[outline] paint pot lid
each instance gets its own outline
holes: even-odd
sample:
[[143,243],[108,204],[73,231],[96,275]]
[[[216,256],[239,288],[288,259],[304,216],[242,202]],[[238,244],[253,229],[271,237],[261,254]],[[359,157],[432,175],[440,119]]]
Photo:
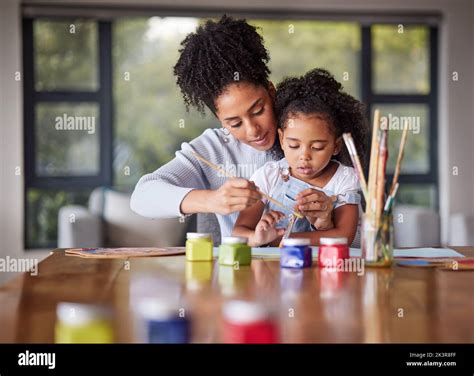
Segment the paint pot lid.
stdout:
[[269,313],[267,309],[262,305],[258,303],[254,302],[235,300],[236,301],[231,301],[225,304],[223,308],[223,313],[226,320],[232,323],[239,324],[247,324],[267,320],[269,317]]
[[148,320],[164,320],[178,317],[178,309],[167,302],[163,300],[155,298],[144,298],[139,301],[138,306],[138,311],[142,317]]
[[211,238],[211,234],[209,233],[204,233],[188,232],[186,236],[187,236],[187,239],[192,239]]
[[346,237],[336,237],[332,238],[326,237],[322,237],[324,238],[320,238],[320,245],[347,245],[348,241]]
[[56,313],[59,320],[69,325],[74,326],[79,326],[86,325],[93,321],[103,319],[101,320],[106,320],[111,318],[111,311],[103,306],[99,306],[86,304],[62,302],[57,305]]
[[283,246],[309,246],[310,244],[310,239],[306,238],[285,238],[287,239],[283,239]]
[[224,244],[247,244],[248,240],[248,238],[246,237],[230,236],[232,237],[223,237],[222,242]]

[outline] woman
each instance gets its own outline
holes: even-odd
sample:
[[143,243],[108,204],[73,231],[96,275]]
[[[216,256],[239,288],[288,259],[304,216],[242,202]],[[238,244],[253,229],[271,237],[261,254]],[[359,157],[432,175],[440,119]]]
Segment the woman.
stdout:
[[[131,208],[140,215],[152,218],[174,217],[197,213],[216,213],[219,222],[222,236],[230,236],[239,212],[257,202],[261,197],[257,187],[247,179],[260,167],[269,161],[278,159],[280,148],[276,137],[277,127],[274,110],[275,88],[268,76],[270,72],[267,65],[269,56],[257,31],[244,20],[235,20],[224,15],[218,22],[209,21],[183,40],[178,61],[173,70],[187,107],[193,106],[202,113],[205,105],[211,110],[222,125],[222,129],[208,129],[200,136],[188,143],[183,143],[175,158],[154,172],[143,176],[137,184],[131,198]],[[327,228],[332,228],[332,204],[330,198],[316,190],[306,190],[300,194],[297,206],[302,213],[311,218],[320,218]],[[224,167],[242,178],[229,179],[193,157],[192,150],[213,163]]]

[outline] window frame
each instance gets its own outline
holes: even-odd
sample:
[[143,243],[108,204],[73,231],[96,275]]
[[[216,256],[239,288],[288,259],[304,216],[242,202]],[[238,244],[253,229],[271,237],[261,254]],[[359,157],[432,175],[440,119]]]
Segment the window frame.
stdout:
[[[112,80],[111,21],[97,21],[97,43],[99,64],[98,75],[99,87],[97,91],[36,91],[35,86],[34,59],[35,55],[34,46],[33,22],[40,18],[23,18],[23,60],[24,82],[24,117],[25,195],[28,188],[62,188],[66,189],[83,188],[92,188],[96,186],[112,186],[113,136],[113,111]],[[35,115],[36,105],[40,103],[63,103],[61,102],[76,103],[86,102],[97,104],[99,109],[100,122],[99,131],[99,175],[69,176],[56,176],[48,177],[36,175],[36,120]]]

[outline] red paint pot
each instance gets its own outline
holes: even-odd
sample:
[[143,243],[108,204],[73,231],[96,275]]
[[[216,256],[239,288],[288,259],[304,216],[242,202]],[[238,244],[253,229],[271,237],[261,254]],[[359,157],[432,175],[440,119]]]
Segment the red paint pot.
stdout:
[[253,302],[239,301],[232,301],[225,304],[223,311],[224,320],[223,335],[223,342],[227,343],[242,344],[261,344],[278,343],[277,328],[268,311],[262,305]]
[[347,244],[347,238],[342,237],[340,238],[321,238],[320,243],[318,255],[318,263],[319,267],[324,268],[337,268],[338,262],[340,260],[348,259],[350,257],[349,252],[349,248]]

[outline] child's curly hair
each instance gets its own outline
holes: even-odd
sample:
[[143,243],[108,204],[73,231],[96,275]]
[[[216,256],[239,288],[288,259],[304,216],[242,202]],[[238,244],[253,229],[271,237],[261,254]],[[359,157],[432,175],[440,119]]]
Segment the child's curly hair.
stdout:
[[239,74],[239,81],[244,81],[267,87],[269,83],[268,78],[270,71],[267,65],[270,59],[269,55],[263,43],[263,39],[254,26],[249,25],[244,19],[234,19],[225,15],[218,21],[207,21],[203,26],[199,26],[195,32],[188,35],[181,43],[180,56],[174,68],[174,74],[177,78],[177,84],[180,88],[187,109],[192,106],[202,113],[205,105],[215,112],[214,101],[222,93],[226,86],[235,81],[235,73]]
[[[276,96],[275,107],[279,127],[283,129],[289,117],[293,116],[299,113],[307,115],[318,113],[326,117],[333,128],[337,138],[347,132],[351,133],[362,164],[365,167],[366,159],[368,125],[365,115],[365,106],[350,95],[342,91],[342,86],[327,70],[317,68],[308,72],[304,76],[289,78],[278,84]],[[344,143],[341,151],[336,157],[343,165],[353,166],[347,149]],[[281,148],[278,142],[271,150],[272,155],[282,155]]]

